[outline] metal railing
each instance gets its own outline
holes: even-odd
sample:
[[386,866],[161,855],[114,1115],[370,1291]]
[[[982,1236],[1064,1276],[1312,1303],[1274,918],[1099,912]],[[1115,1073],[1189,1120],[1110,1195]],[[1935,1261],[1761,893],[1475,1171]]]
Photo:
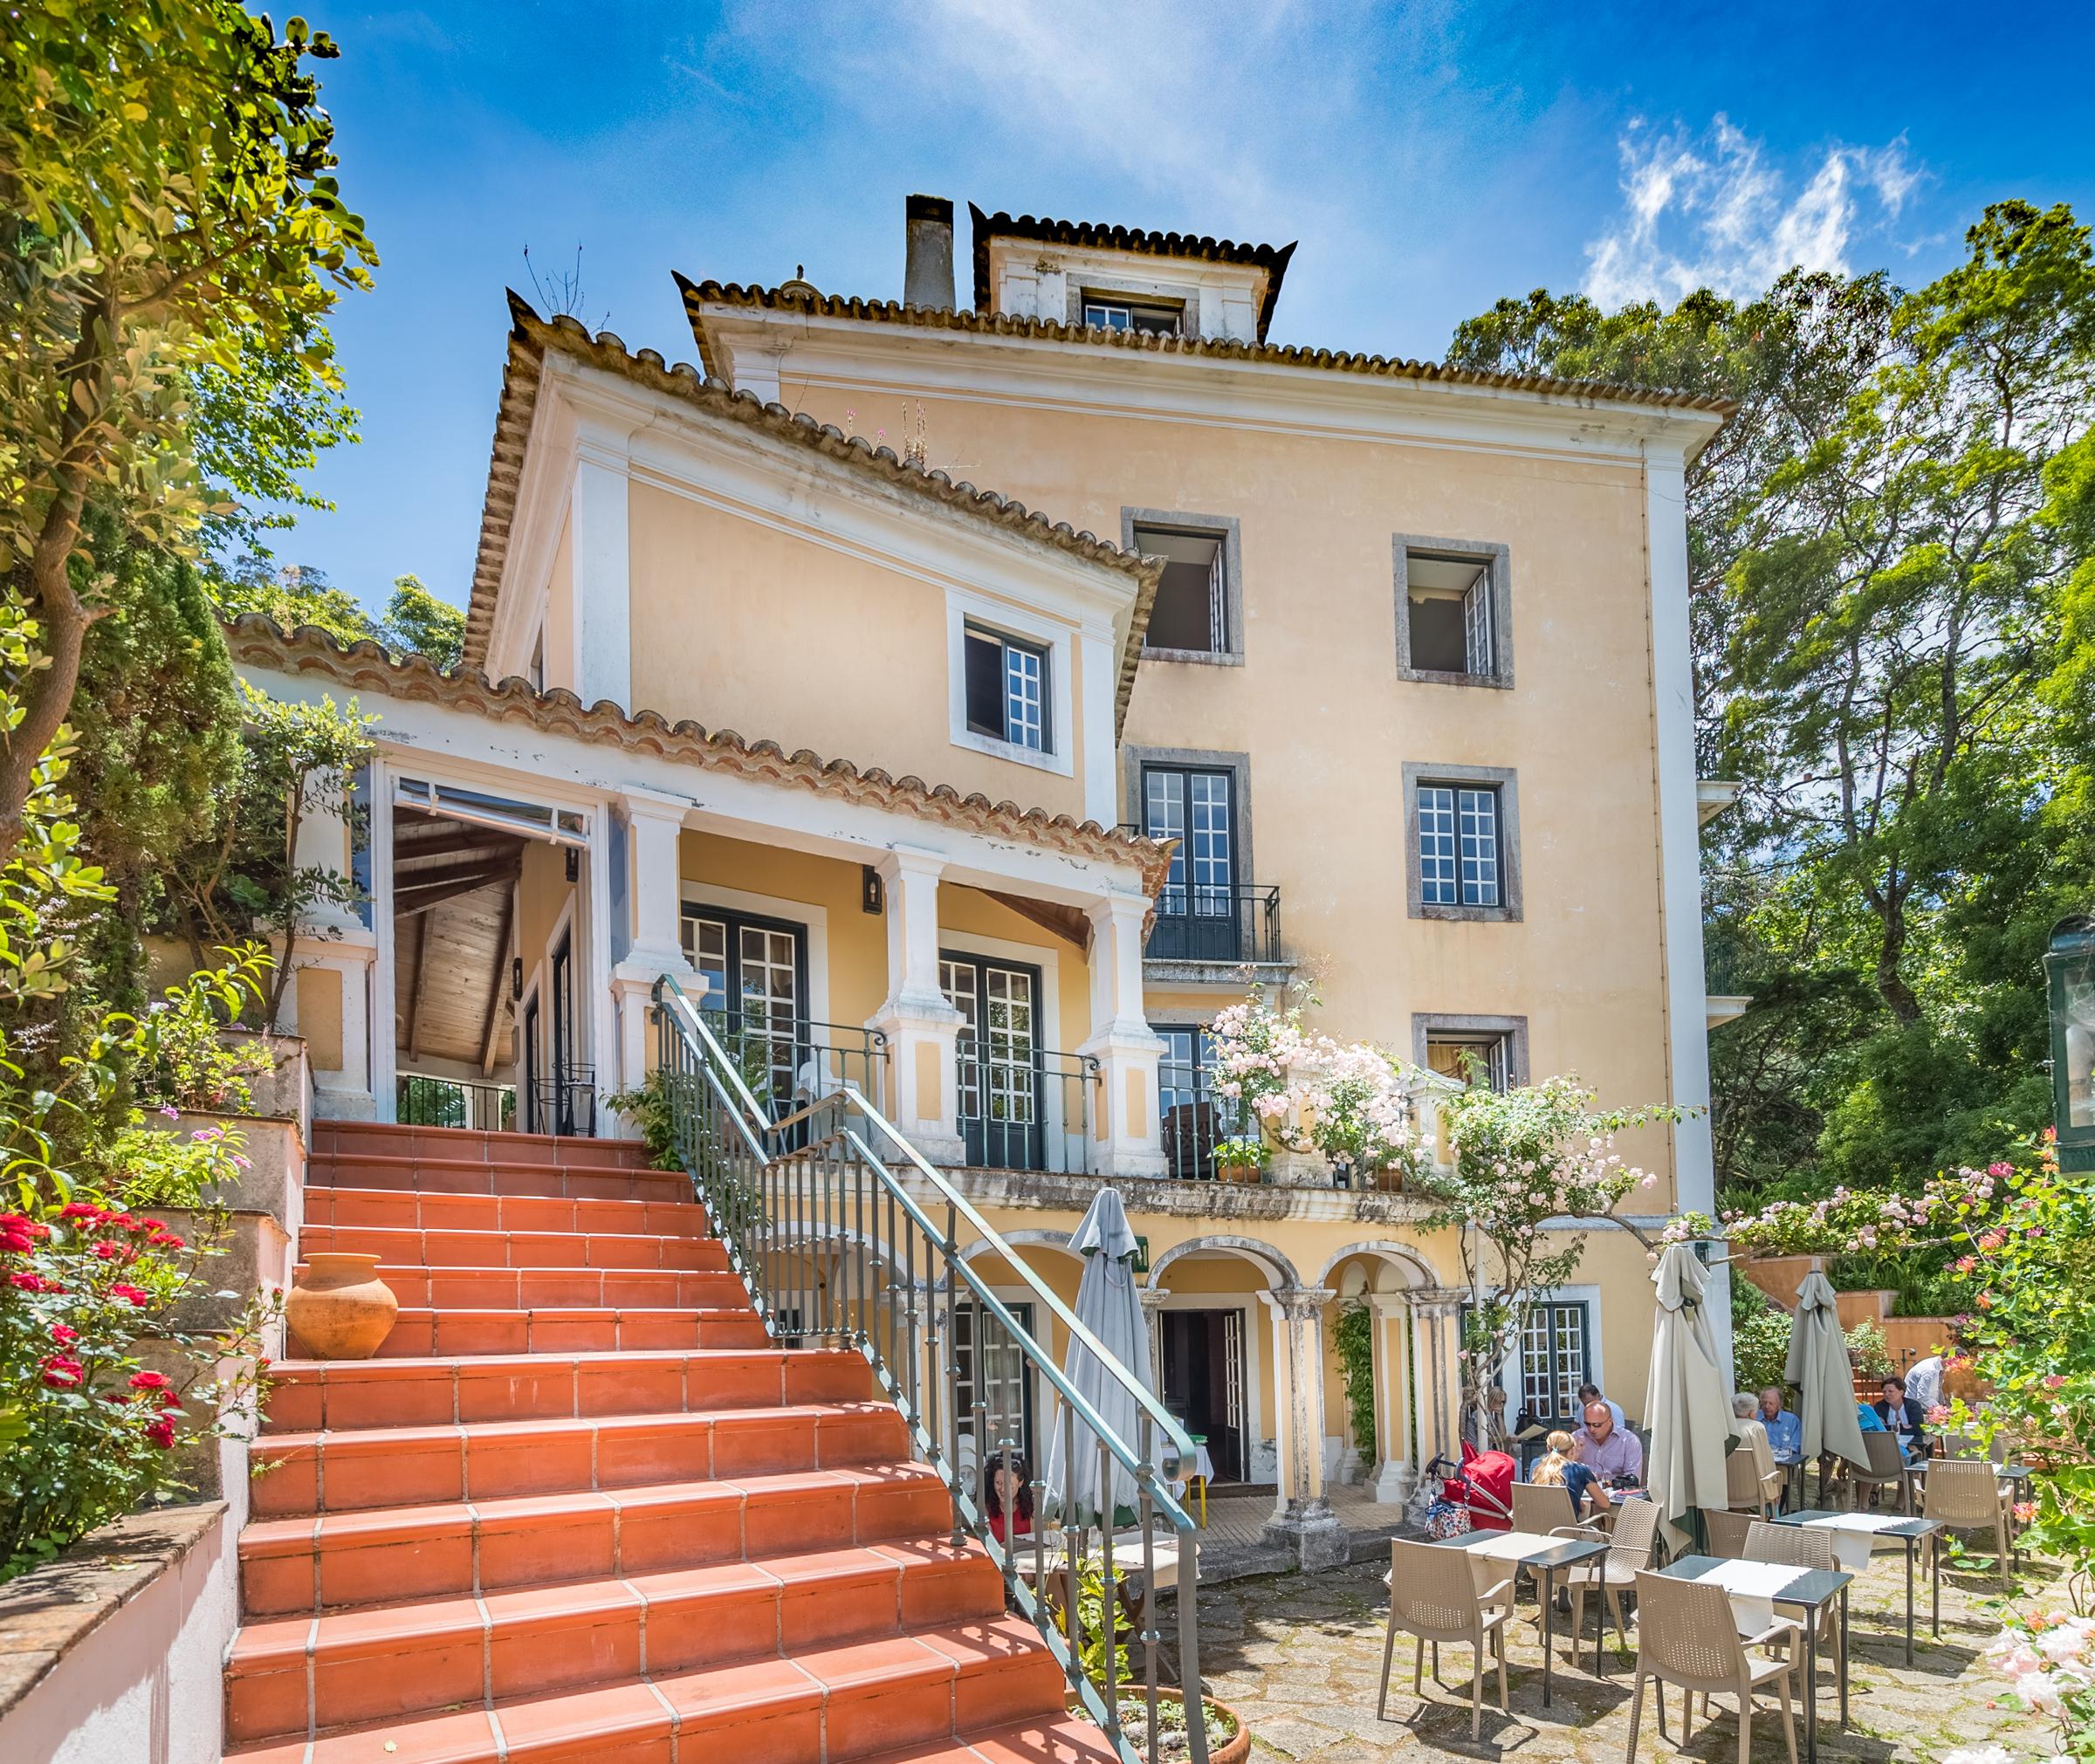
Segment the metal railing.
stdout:
[[563,1137],[592,1137],[595,1136],[597,1093],[592,1065],[568,1065],[539,1079],[532,1087],[533,1110],[527,1128],[533,1132]]
[[886,1099],[887,1036],[876,1029],[803,1020],[772,1020],[753,1011],[706,1012],[707,1023],[752,1094],[773,1119],[848,1085],[883,1107]]
[[1043,1049],[1013,1054],[965,1033],[957,1040],[958,1104],[956,1128],[962,1140],[969,1167],[1087,1175],[1091,1170],[1095,1092],[1101,1064],[1094,1056]]
[[1164,1060],[1158,1063],[1159,1125],[1168,1177],[1177,1180],[1212,1180],[1221,1173],[1216,1149],[1220,1144],[1246,1132],[1242,1103],[1216,1091],[1214,1069],[1209,1064]]
[[1155,918],[1144,953],[1149,959],[1225,963],[1277,963],[1281,961],[1279,887],[1242,884],[1239,885],[1166,886],[1157,896]]
[[480,1130],[506,1130],[517,1127],[517,1097],[514,1086],[462,1081],[435,1075],[403,1073],[396,1075],[396,1122],[402,1125],[471,1129]]
[[[955,1541],[972,1536],[996,1563],[1013,1605],[1037,1626],[1077,1703],[1107,1734],[1125,1764],[1161,1764],[1159,1686],[1174,1675],[1185,1698],[1190,1764],[1206,1764],[1208,1750],[1201,1713],[1194,1521],[1171,1489],[1194,1456],[1185,1431],[936,1168],[917,1153],[862,1092],[846,1085],[776,1120],[767,1114],[702,1014],[666,975],[654,988],[659,1068],[670,1103],[673,1143],[732,1263],[773,1336],[856,1349],[904,1417],[917,1457],[939,1474],[951,1500]],[[1104,1393],[1096,1406],[960,1252],[963,1226],[1036,1320],[1051,1317],[1087,1360],[1086,1379]],[[992,1327],[1024,1368],[1021,1380],[985,1378],[978,1347],[964,1404],[958,1315],[966,1308],[972,1344]],[[1051,1480],[1020,1459],[1029,1386],[1053,1406],[1046,1428],[1061,1475]],[[1167,1658],[1156,1597],[1133,1597],[1135,1584],[1154,1594],[1162,1548],[1178,1551],[1175,1661]],[[1031,1503],[1031,1530],[992,1524],[991,1475],[1011,1470],[1006,1511]]]

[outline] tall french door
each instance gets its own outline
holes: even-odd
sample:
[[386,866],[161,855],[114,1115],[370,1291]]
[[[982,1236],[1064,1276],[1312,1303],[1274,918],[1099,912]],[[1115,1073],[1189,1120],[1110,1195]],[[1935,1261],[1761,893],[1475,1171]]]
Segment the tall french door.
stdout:
[[1158,958],[1226,961],[1240,959],[1236,848],[1238,813],[1233,796],[1234,777],[1228,770],[1166,765],[1145,765],[1142,772],[1145,829],[1151,838],[1178,840],[1164,886],[1157,896],[1157,919],[1148,952]]
[[799,1069],[807,1057],[806,937],[802,926],[687,904],[681,918],[684,953],[706,982],[703,1007],[724,1019],[714,1026],[741,1061],[743,1079],[777,1114],[791,1106]]
[[1035,1170],[1044,1167],[1043,1089],[1040,1019],[1041,971],[950,951],[941,956],[941,989],[964,1019],[958,1039],[958,1125],[969,1163],[987,1168]]
[[519,1086],[523,1104],[523,1129],[527,1132],[543,1132],[548,1129],[540,1104],[542,1069],[541,1066],[540,1006],[538,993],[534,991],[524,1009],[522,1030],[522,1079]]
[[[961,1304],[953,1311],[953,1343],[958,1431],[976,1444],[976,1460],[986,1463],[992,1455],[1015,1447],[1031,1466],[1034,1462],[1034,1391],[1024,1356],[1012,1334],[994,1314],[974,1304]],[[1034,1309],[1030,1302],[1013,1301],[1006,1306],[1020,1329],[1032,1335]]]

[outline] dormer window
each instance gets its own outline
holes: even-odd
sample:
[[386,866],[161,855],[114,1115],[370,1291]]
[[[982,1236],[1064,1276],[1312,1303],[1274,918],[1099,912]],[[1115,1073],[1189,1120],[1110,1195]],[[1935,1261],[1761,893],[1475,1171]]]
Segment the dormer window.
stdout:
[[1085,327],[1171,336],[1181,335],[1185,328],[1185,305],[1181,303],[1141,302],[1087,290],[1082,298],[1082,318]]

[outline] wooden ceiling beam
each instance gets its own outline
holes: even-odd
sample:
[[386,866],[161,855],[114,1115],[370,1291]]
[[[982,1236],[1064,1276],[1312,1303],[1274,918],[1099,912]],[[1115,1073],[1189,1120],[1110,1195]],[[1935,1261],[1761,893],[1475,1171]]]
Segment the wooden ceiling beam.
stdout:
[[418,1058],[422,1009],[427,989],[431,922],[434,914],[426,914],[422,916],[417,936],[416,973],[409,1005],[407,1040],[410,1061]]

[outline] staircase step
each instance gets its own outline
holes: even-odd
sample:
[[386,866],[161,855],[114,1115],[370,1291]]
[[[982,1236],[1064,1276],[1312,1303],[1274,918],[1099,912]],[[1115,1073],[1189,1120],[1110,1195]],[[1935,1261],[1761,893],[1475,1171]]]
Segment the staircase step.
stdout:
[[[301,1726],[290,1737],[241,1745],[228,1755],[249,1764],[665,1764],[732,1758],[743,1764],[822,1759],[836,1763],[892,1754],[899,1746],[923,1748],[973,1731],[999,1735],[1061,1725],[1062,1676],[1031,1626],[1001,1617],[941,1626],[919,1634],[823,1647],[794,1655],[656,1672],[507,1699],[498,1694],[488,1706],[366,1718],[365,1725],[308,1738]],[[494,1650],[467,1646],[457,1659],[426,1655],[419,1682],[462,1690],[456,1701],[471,1701],[471,1674]],[[287,1673],[276,1706],[286,1709],[305,1694],[303,1658],[295,1673]],[[367,1670],[385,1655],[374,1643],[364,1677],[382,1692],[399,1674]]]
[[600,1417],[268,1434],[255,1443],[251,1458],[258,1472],[251,1503],[258,1519],[361,1511],[390,1506],[622,1488],[690,1479],[834,1468],[899,1459],[907,1455],[907,1431],[891,1404],[869,1401],[811,1402]]
[[400,1358],[353,1362],[283,1361],[275,1365],[263,1435],[671,1411],[865,1400],[871,1393],[871,1369],[862,1355],[846,1349],[785,1349],[773,1347]]
[[256,1739],[440,1708],[484,1694],[513,1696],[894,1637],[906,1626],[992,1620],[1002,1612],[1002,1581],[985,1551],[917,1540],[905,1546],[855,1546],[552,1584],[540,1583],[321,1615],[250,1623],[237,1637],[228,1661],[228,1732],[237,1739]]
[[257,1520],[244,1531],[238,1546],[244,1610],[250,1618],[304,1615],[401,1598],[432,1598],[533,1583],[751,1560],[820,1548],[896,1544],[951,1527],[951,1503],[936,1477],[917,1465],[875,1462],[828,1468],[651,1484],[601,1491],[560,1492]]
[[[400,1311],[393,1328],[377,1351],[380,1360],[412,1357],[704,1348],[764,1348],[770,1342],[763,1325],[748,1308],[664,1308],[588,1307],[466,1309],[409,1307]],[[290,1339],[294,1353],[304,1346],[294,1334]]]
[[564,1165],[547,1163],[489,1163],[475,1159],[357,1152],[313,1159],[308,1171],[308,1189],[336,1187],[436,1193],[567,1198],[674,1203],[692,1200],[690,1178],[680,1173],[620,1165]]
[[649,1161],[646,1149],[637,1141],[563,1137],[520,1132],[410,1126],[391,1123],[323,1120],[313,1122],[314,1154],[320,1158],[347,1155],[395,1155],[483,1162],[615,1168],[644,1168]]
[[503,1231],[425,1231],[309,1225],[301,1234],[301,1253],[339,1252],[376,1254],[381,1261],[437,1267],[516,1266],[725,1271],[730,1266],[725,1247],[717,1239],[637,1233]]
[[474,1267],[437,1268],[381,1260],[376,1271],[404,1308],[416,1308],[506,1309],[525,1310],[546,1308],[748,1309],[750,1294],[739,1276],[722,1271],[642,1269]]
[[305,1200],[304,1226],[347,1226],[413,1232],[474,1232],[642,1234],[695,1238],[711,1235],[706,1210],[693,1200],[604,1199],[493,1193],[438,1192],[337,1184],[309,1190]]

